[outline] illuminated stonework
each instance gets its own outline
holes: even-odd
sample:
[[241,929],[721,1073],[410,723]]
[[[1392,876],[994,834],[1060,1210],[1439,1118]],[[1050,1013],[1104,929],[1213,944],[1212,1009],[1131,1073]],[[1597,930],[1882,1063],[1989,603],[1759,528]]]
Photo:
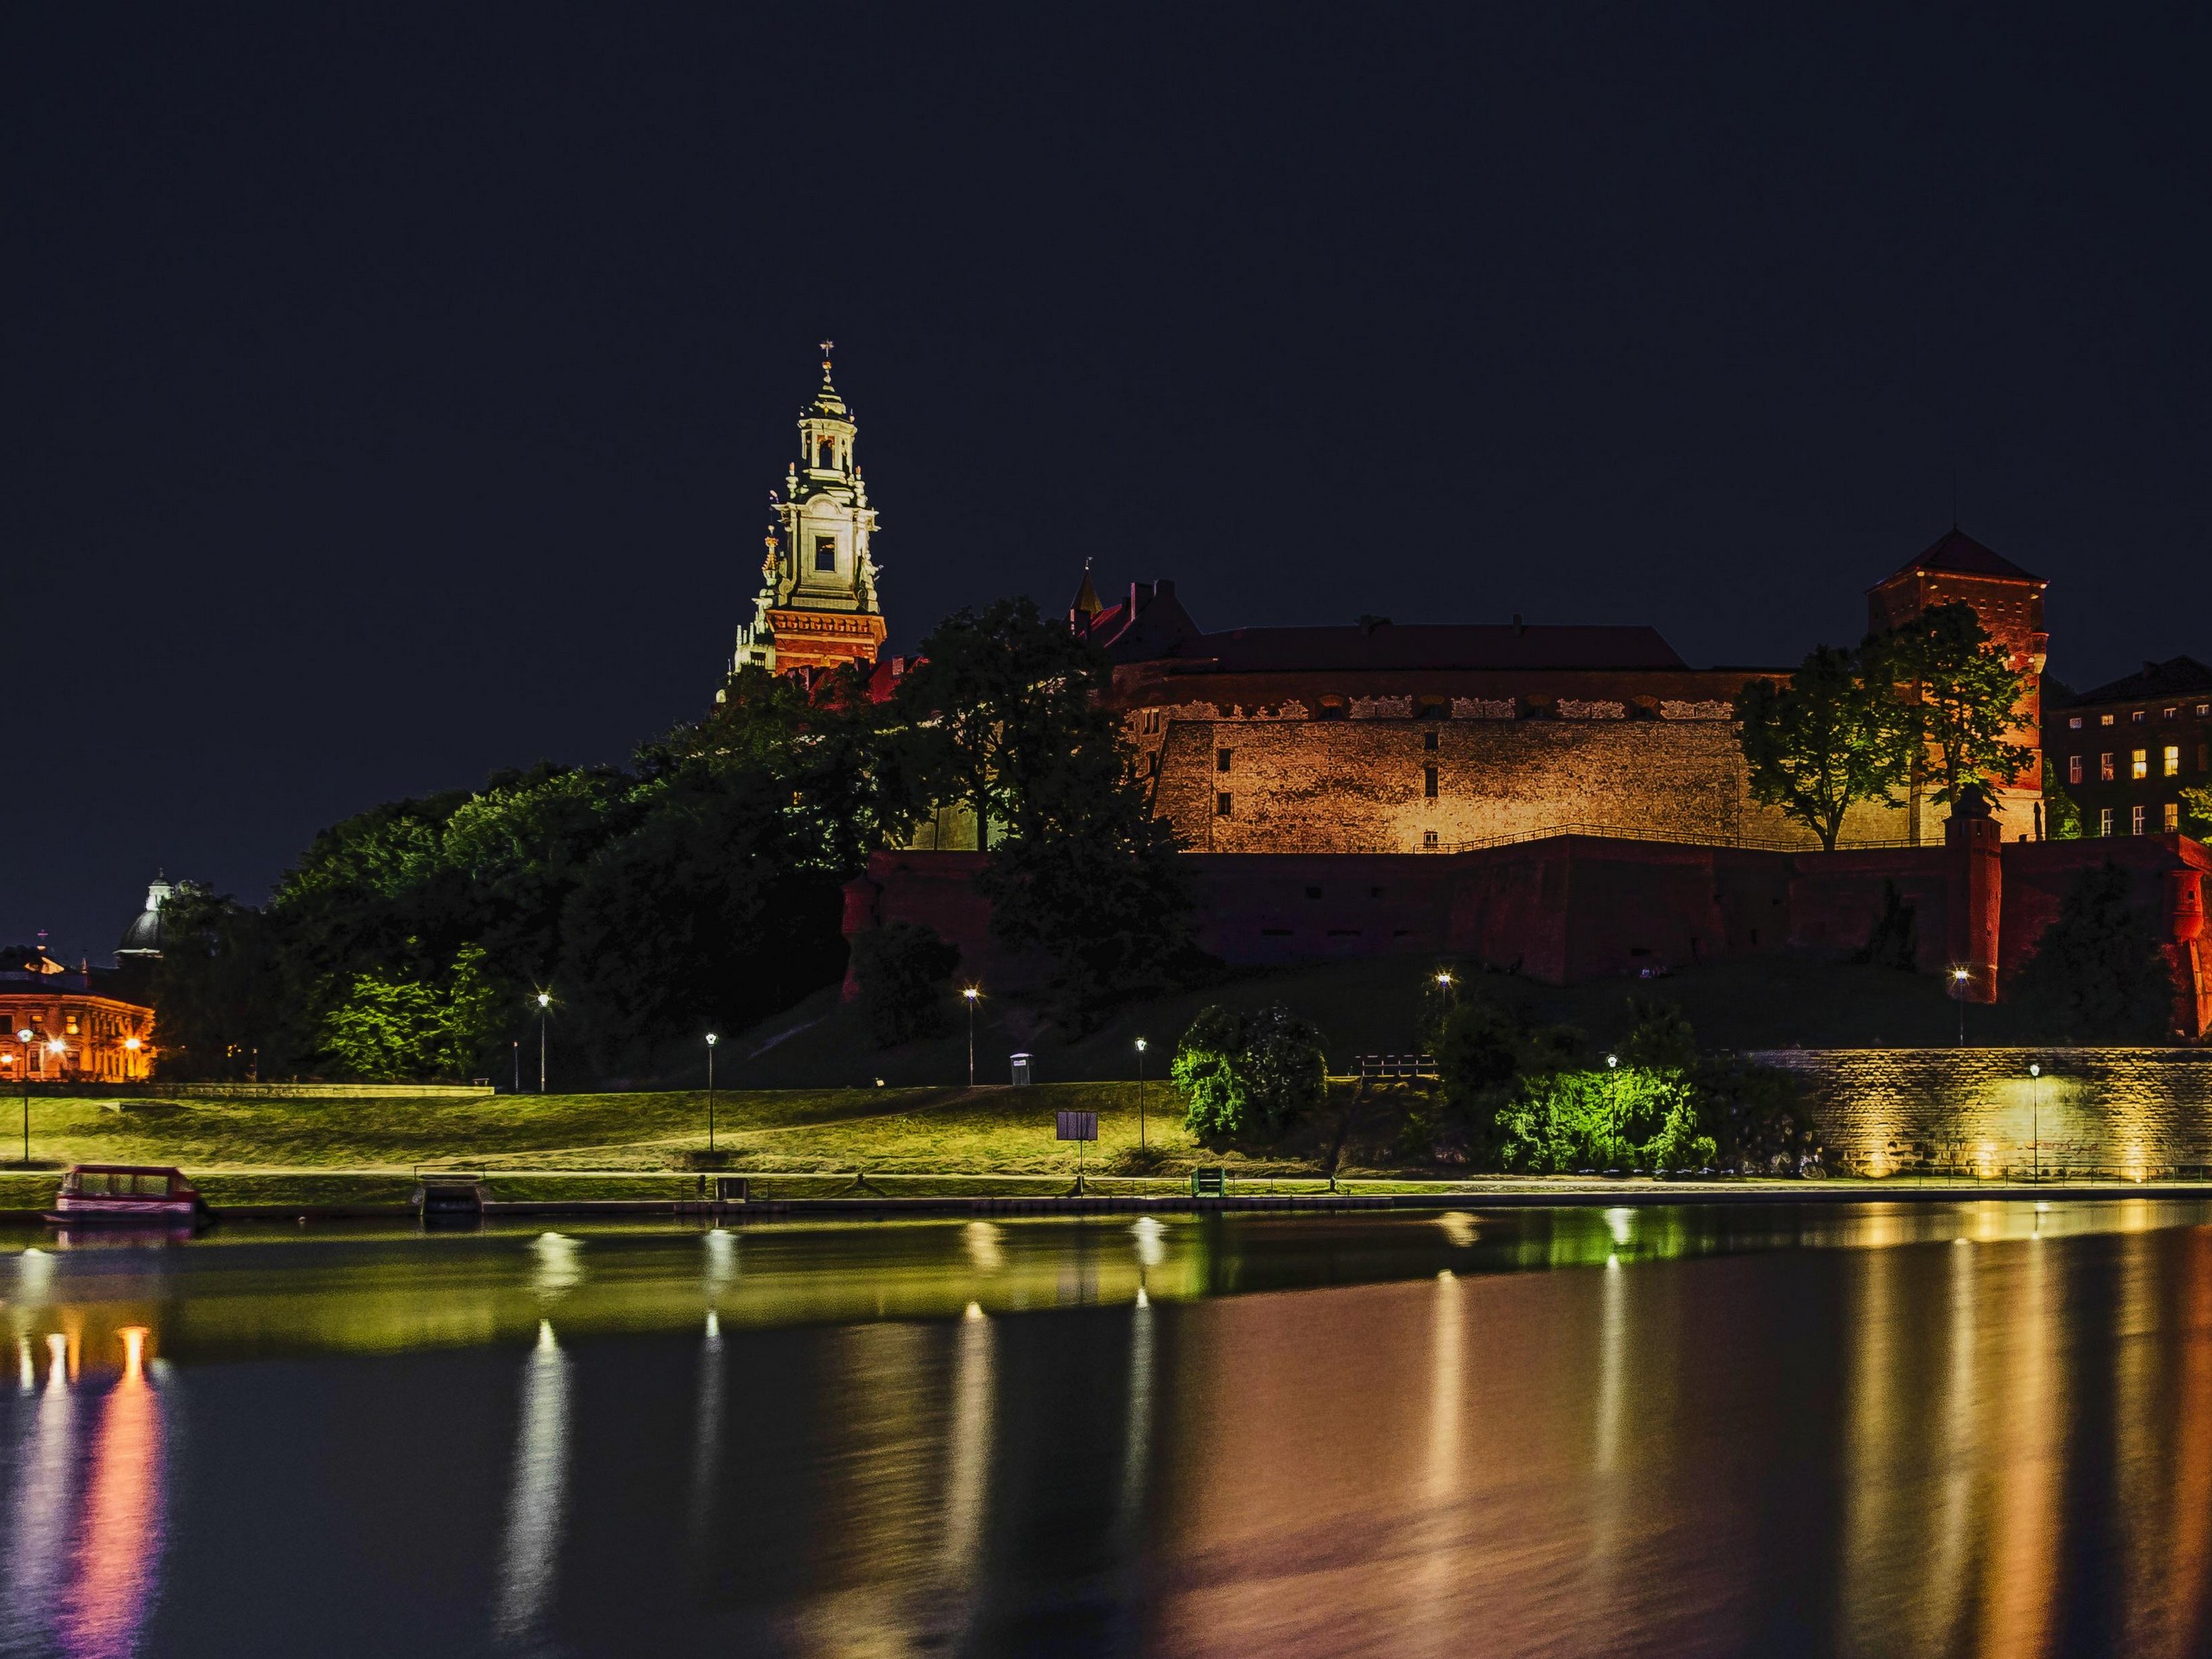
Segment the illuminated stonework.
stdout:
[[874,662],[887,630],[879,606],[871,542],[877,519],[855,456],[856,423],[830,380],[830,341],[824,341],[822,385],[798,418],[800,454],[770,500],[777,519],[766,536],[761,584],[751,620],[739,626],[731,672],[750,665],[783,673]]

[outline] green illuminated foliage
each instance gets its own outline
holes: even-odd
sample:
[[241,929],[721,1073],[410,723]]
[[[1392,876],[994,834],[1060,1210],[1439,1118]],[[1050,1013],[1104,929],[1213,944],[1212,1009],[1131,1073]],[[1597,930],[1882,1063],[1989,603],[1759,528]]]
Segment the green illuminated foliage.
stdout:
[[2164,929],[2152,910],[2131,903],[2127,873],[2109,862],[2101,868],[2084,871],[2066,892],[2056,919],[2047,928],[2015,980],[2014,995],[2055,1039],[2069,1043],[2160,1043],[2173,1036],[2176,990],[2171,965],[2162,947]]
[[2034,751],[2009,741],[2021,721],[2020,706],[2028,689],[2025,676],[2012,668],[2003,650],[1993,643],[1971,606],[1955,601],[1931,607],[1899,629],[1868,639],[1860,650],[1861,665],[1870,683],[1893,687],[1908,715],[1903,754],[1916,766],[1925,767],[1940,784],[1932,798],[1952,802],[1968,784],[1994,785],[2007,782],[2028,765]]
[[1310,1022],[1280,1006],[1244,1014],[1211,1006],[1198,1015],[1184,1035],[1172,1068],[1173,1082],[1188,1096],[1186,1122],[1192,1134],[1208,1143],[1243,1138],[1271,1140],[1319,1106],[1325,1096],[1325,1063],[1321,1033]]

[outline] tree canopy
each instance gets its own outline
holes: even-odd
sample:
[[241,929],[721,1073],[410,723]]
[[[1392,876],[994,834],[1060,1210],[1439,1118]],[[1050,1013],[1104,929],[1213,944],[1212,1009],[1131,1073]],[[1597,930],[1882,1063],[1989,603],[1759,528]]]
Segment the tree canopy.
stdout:
[[2018,773],[2033,758],[2033,750],[2010,740],[2022,721],[2020,706],[2027,690],[2026,676],[2012,668],[2004,650],[1993,642],[1972,607],[1962,601],[1932,607],[1897,629],[1870,637],[1861,648],[1862,668],[1872,681],[1893,687],[1904,702],[1910,722],[1905,730],[1910,755],[1940,783],[1933,799],[1954,802],[1968,784],[2002,784]]
[[1860,801],[1897,804],[1892,791],[1909,777],[1914,726],[1907,709],[1887,685],[1870,681],[1853,652],[1826,645],[1815,647],[1785,683],[1753,679],[1745,687],[1736,708],[1752,798],[1803,823],[1818,835],[1825,849],[1834,851],[1849,807]]
[[2014,995],[2056,1040],[2070,1043],[2158,1043],[2171,1039],[2174,1031],[2177,992],[2170,963],[2163,948],[2163,928],[2154,911],[2131,903],[2127,873],[2109,862],[2078,876],[2062,899],[2058,916],[2038,940],[2033,954],[2017,973]]

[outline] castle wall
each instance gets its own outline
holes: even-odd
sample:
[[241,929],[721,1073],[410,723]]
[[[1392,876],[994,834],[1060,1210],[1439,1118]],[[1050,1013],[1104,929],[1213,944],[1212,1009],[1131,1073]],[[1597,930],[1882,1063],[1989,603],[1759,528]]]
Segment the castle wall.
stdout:
[[[1156,805],[1191,849],[1219,852],[1411,852],[1452,850],[1474,843],[1572,831],[1788,848],[1819,845],[1806,828],[1751,801],[1734,721],[1724,719],[1471,717],[1467,719],[1221,717],[1211,705],[1186,705],[1134,720]],[[1846,820],[1846,841],[1904,839],[1908,830],[1904,811],[1861,804]]]
[[[2212,879],[2212,855],[2184,836],[2154,836],[2092,842],[2005,842],[1991,849],[1896,847],[1830,855],[1566,836],[1449,854],[1186,854],[1196,891],[1199,944],[1232,965],[1283,965],[1373,956],[1452,957],[1514,967],[1541,982],[1562,983],[1783,952],[1841,959],[1866,947],[1892,893],[1912,912],[1917,969],[1936,975],[1949,968],[1955,938],[1988,941],[2000,975],[2022,965],[2081,871],[2112,861],[2129,874],[2132,902],[2159,916],[2183,996],[2176,1022],[2194,1035],[2212,1027],[2212,969],[2202,936],[2205,887]],[[902,920],[926,925],[962,948],[963,969],[1002,989],[1020,989],[1041,978],[1041,963],[1007,957],[989,938],[989,909],[972,887],[983,859],[972,852],[880,853],[848,891],[847,932]],[[1974,995],[1983,1001],[2002,983],[1982,972],[1978,957]],[[2001,864],[2001,880],[1991,881],[1974,859]]]

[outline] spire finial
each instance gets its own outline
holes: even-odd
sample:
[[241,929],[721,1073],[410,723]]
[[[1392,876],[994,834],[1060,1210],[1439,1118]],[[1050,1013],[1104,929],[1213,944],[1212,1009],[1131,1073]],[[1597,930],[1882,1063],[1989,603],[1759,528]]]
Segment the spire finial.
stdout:
[[834,340],[823,339],[819,344],[823,355],[823,369],[826,380],[830,375],[831,369],[831,357],[834,348]]

